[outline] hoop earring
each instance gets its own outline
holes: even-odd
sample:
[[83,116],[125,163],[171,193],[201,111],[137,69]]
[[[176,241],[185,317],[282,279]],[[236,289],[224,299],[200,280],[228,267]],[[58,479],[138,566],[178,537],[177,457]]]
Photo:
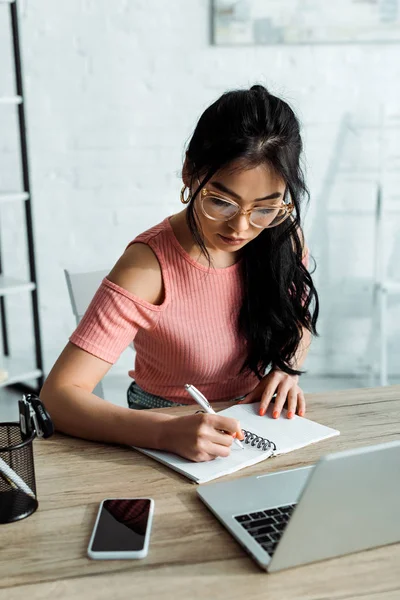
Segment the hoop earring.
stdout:
[[[183,186],[181,190],[180,196],[180,200],[182,204],[187,204],[191,201],[192,197],[192,195],[190,191],[190,189],[185,186]],[[186,189],[188,190],[188,194],[186,198],[185,198],[184,194]]]

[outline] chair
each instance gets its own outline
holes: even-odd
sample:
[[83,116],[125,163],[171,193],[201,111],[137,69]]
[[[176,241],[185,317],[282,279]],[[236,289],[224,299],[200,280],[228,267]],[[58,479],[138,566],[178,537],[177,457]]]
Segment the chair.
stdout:
[[[89,272],[73,273],[66,269],[64,269],[65,276],[73,313],[78,324],[83,316],[102,280],[108,274],[109,270],[102,270]],[[104,399],[104,388],[102,382],[99,382],[92,393]],[[112,370],[113,374],[117,374],[118,370],[113,365]],[[134,350],[132,342],[129,349]],[[126,376],[127,369],[125,368],[123,372]]]

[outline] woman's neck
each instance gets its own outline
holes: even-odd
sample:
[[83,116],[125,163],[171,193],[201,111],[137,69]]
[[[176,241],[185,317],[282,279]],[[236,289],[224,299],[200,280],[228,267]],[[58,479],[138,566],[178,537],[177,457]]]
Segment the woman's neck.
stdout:
[[[186,221],[186,214],[187,208],[171,216],[169,220],[175,236],[180,244],[184,249],[195,261],[204,266],[208,266],[208,262],[207,258],[203,253],[198,245],[195,241]],[[240,258],[240,252],[231,253],[227,252],[219,251],[216,252],[214,248],[209,248],[206,243],[206,247],[211,257],[213,266],[216,268],[226,268],[236,263]]]

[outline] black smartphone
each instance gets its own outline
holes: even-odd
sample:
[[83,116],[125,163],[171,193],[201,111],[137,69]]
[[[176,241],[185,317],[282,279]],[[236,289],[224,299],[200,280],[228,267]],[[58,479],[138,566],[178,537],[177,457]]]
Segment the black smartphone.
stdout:
[[147,556],[154,508],[154,501],[150,498],[112,498],[103,500],[100,504],[96,520],[88,547],[88,556],[93,559],[138,559]]

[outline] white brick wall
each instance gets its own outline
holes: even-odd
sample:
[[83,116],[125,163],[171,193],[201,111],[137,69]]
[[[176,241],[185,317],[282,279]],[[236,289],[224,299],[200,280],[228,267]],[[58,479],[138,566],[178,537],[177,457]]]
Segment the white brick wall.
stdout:
[[[311,202],[305,228],[317,262],[322,301],[321,338],[314,344],[308,367],[318,372],[352,372],[362,369],[370,323],[370,285],[372,274],[373,215],[347,218],[326,212],[357,205],[362,213],[373,209],[374,189],[372,182],[345,183],[343,175],[337,177],[328,197],[324,192],[324,181],[341,120],[346,111],[354,114],[359,122],[370,123],[377,118],[379,105],[384,103],[388,112],[400,112],[400,62],[398,45],[365,45],[221,48],[209,45],[209,2],[205,0],[146,0],[126,1],[72,0],[56,3],[51,0],[25,0],[21,5],[21,31],[23,43],[24,70],[42,329],[46,368],[50,368],[74,326],[62,269],[87,270],[111,266],[132,237],[179,209],[180,172],[185,144],[201,111],[224,90],[261,82],[291,102],[303,122]],[[25,273],[25,251],[20,212],[13,206],[0,206],[4,272],[19,275]],[[13,108],[0,108],[0,189],[19,187]],[[362,178],[374,179],[379,156],[374,129],[351,135],[340,153],[344,165],[363,166]],[[0,94],[12,94],[7,7],[0,5]],[[13,321],[13,349],[22,349],[29,327],[27,299],[14,297],[10,311]],[[391,307],[392,328],[390,369],[399,372],[399,307]],[[391,217],[388,238],[392,258],[389,267],[400,275],[393,249],[399,249],[398,218]]]

